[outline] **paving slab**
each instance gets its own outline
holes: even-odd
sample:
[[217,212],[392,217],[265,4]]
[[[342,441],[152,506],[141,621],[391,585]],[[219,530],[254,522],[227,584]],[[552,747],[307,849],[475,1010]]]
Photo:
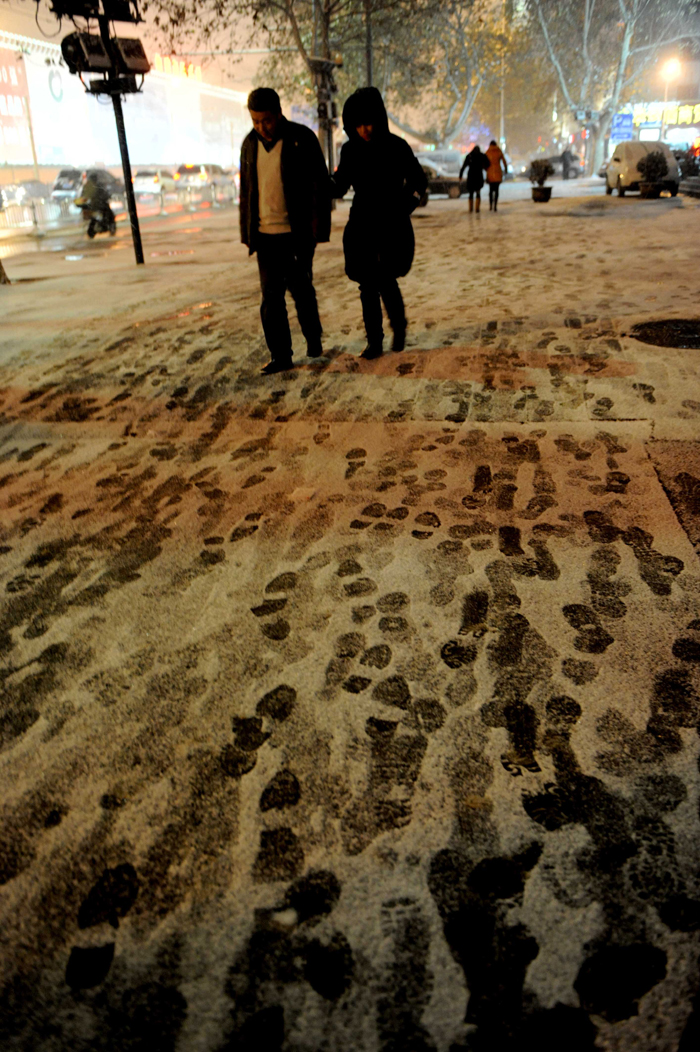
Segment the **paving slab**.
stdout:
[[[648,274],[612,289],[596,260],[573,294],[566,266],[572,245],[602,255],[626,221],[629,265],[651,236],[625,203],[593,209],[583,200],[547,217],[518,201],[499,214],[504,269],[478,268],[473,261],[496,228],[472,223],[460,202],[431,205],[417,227],[417,264],[404,286],[413,324],[405,353],[363,362],[356,289],[342,278],[341,205],[332,242],[316,257],[328,355],[271,378],[258,374],[266,356],[257,321],[257,274],[221,215],[200,234],[153,232],[148,252],[191,250],[195,262],[129,270],[124,252],[97,258],[75,278],[47,272],[41,255],[14,264],[30,281],[13,287],[0,340],[1,820],[3,1048],[32,1050],[161,1048],[181,1052],[263,1049],[353,1051],[507,1049],[526,1041],[546,1049],[672,1052],[692,1032],[700,929],[698,797],[700,617],[700,464],[692,404],[700,404],[693,353],[647,347],[628,336],[632,322],[650,317]],[[674,206],[650,212],[664,268],[685,267],[689,213]],[[528,299],[527,259],[545,242],[552,280]],[[666,283],[656,295],[666,313],[680,309]],[[445,253],[446,239],[457,235],[464,255]],[[474,287],[471,301],[459,292],[466,273]]]

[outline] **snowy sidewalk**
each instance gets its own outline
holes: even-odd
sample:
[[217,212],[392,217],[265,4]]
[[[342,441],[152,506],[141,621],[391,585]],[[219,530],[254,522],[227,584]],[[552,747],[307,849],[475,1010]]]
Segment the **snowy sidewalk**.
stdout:
[[567,196],[545,206],[505,198],[497,214],[468,215],[466,201],[435,201],[416,215],[416,262],[403,286],[410,322],[407,351],[365,363],[357,289],[343,275],[341,236],[348,205],[336,210],[332,242],[318,249],[315,271],[328,357],[309,362],[295,328],[298,369],[264,378],[257,267],[237,240],[235,212],[147,230],[145,268],[135,269],[128,240],[12,259],[14,284],[0,292],[0,467],[3,699],[1,767],[4,967],[13,1009],[0,1021],[4,1047],[40,1047],[50,1025],[54,1049],[126,1048],[150,1037],[174,1052],[253,1048],[495,1050],[528,1041],[548,1049],[671,1052],[678,1047],[696,994],[700,907],[697,812],[700,630],[700,485],[698,352],[642,344],[629,334],[639,321],[697,316],[697,201]]

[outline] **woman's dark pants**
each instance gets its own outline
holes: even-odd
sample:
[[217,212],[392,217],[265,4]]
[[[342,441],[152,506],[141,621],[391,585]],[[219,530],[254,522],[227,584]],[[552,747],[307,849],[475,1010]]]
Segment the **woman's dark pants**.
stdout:
[[289,361],[292,357],[292,343],[285,298],[286,290],[290,292],[294,300],[300,327],[308,345],[312,347],[320,342],[322,332],[312,274],[314,245],[302,248],[294,244],[292,234],[259,234],[256,247],[262,295],[261,318],[267,344],[273,361]]
[[500,183],[498,182],[489,182],[489,207],[495,209],[496,209],[498,200]]
[[401,293],[396,279],[392,277],[383,277],[360,281],[360,294],[363,316],[368,342],[371,347],[381,347],[384,335],[381,302],[383,302],[394,334],[402,334],[406,328],[405,309]]

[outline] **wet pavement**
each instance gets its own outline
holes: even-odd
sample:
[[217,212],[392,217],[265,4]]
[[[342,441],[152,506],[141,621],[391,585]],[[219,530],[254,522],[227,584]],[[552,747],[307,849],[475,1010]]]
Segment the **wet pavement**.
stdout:
[[685,1052],[696,1044],[700,914],[698,800],[700,616],[700,467],[697,351],[644,344],[630,335],[638,322],[694,318],[697,202],[606,199],[594,185],[571,199],[557,188],[547,212],[514,197],[494,215],[468,216],[465,201],[436,201],[416,216],[417,262],[403,285],[411,324],[406,352],[365,363],[357,291],[343,276],[341,236],[347,205],[335,212],[333,240],[317,253],[316,276],[328,355],[309,361],[295,329],[298,369],[264,378],[256,267],[237,240],[235,211],[155,223],[144,231],[145,269],[100,239],[49,257],[41,252],[13,257],[0,337],[1,768],[0,879],[3,883],[3,1049],[210,1052],[256,1049],[408,1052],[514,1049]]

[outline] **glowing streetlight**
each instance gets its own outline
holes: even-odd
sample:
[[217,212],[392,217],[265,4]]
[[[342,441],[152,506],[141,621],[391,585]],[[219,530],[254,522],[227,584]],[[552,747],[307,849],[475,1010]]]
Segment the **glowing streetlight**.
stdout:
[[662,69],[662,76],[665,82],[664,103],[662,114],[662,120],[660,137],[660,141],[664,141],[666,132],[666,105],[668,98],[668,90],[670,81],[675,80],[679,77],[681,70],[681,62],[677,59],[670,59],[664,65]]

